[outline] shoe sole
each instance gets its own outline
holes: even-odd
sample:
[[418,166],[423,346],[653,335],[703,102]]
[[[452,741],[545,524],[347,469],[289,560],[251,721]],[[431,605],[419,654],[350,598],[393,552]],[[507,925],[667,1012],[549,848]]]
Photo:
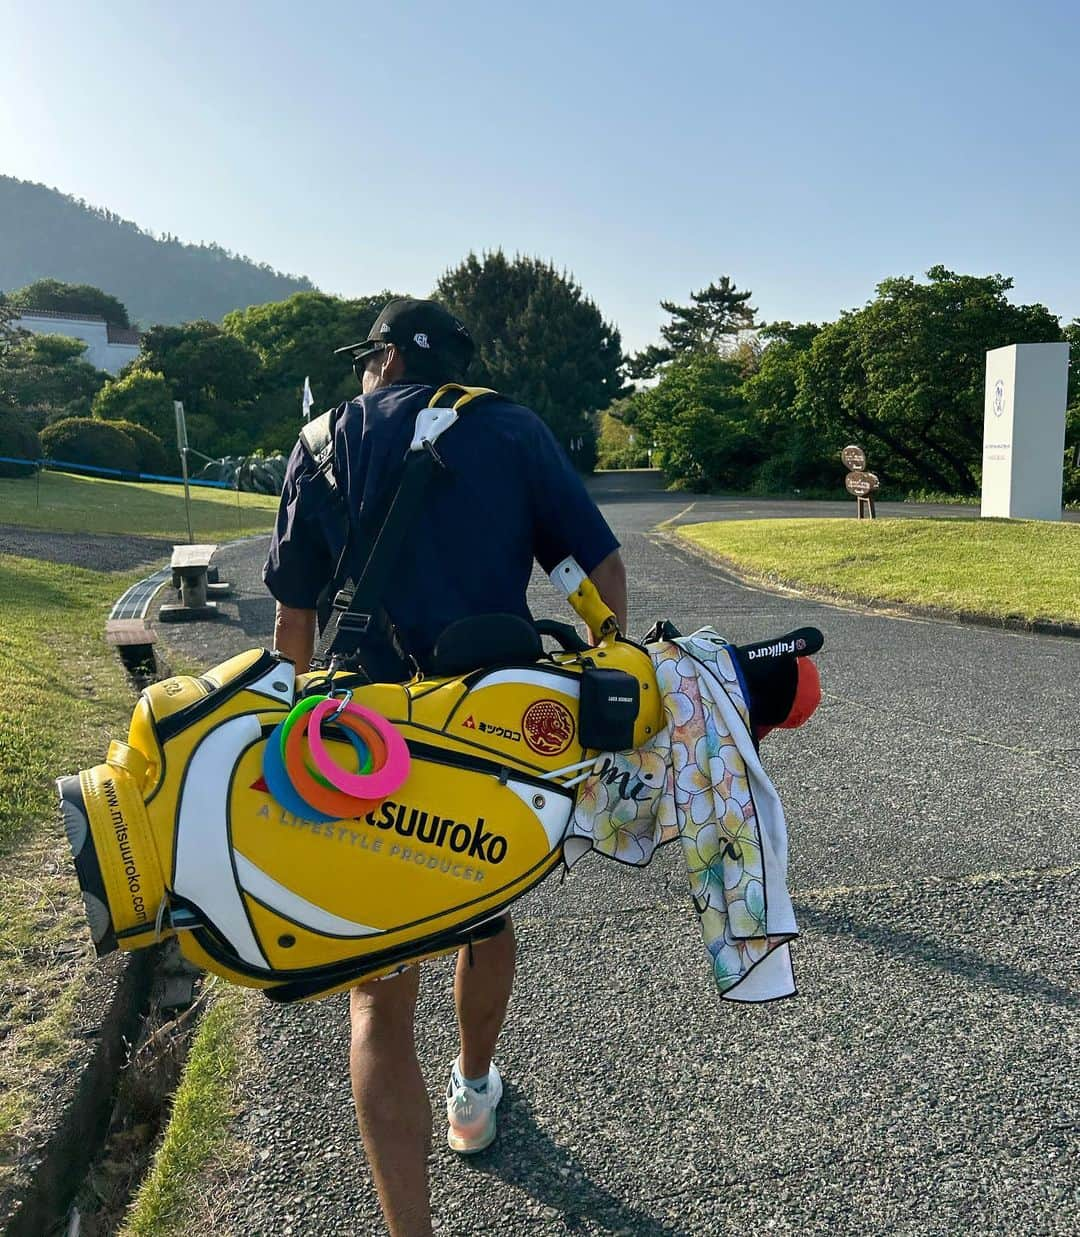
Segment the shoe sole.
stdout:
[[458,1154],[467,1155],[475,1154],[488,1148],[494,1142],[497,1131],[495,1114],[493,1109],[489,1116],[489,1124],[482,1134],[476,1139],[464,1139],[457,1136],[452,1126],[448,1128],[447,1139],[449,1147]]

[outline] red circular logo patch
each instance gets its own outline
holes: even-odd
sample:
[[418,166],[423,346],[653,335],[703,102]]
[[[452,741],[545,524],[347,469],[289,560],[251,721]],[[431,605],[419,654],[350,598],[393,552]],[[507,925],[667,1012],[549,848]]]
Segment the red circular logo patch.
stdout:
[[526,710],[522,720],[522,730],[528,746],[534,751],[546,756],[557,755],[567,750],[575,736],[575,722],[570,710],[555,700],[543,699],[535,702]]

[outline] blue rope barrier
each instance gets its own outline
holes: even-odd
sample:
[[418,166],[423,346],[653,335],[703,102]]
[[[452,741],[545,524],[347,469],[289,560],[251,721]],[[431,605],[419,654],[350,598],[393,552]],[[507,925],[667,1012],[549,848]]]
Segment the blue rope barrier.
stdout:
[[[14,457],[0,456],[0,463],[10,463],[39,468],[49,468],[60,471],[90,472],[132,481],[151,481],[183,485],[183,478],[158,474],[146,474],[124,470],[81,464],[73,462],[43,458],[36,460]],[[237,488],[227,482],[219,481],[189,479],[189,485],[232,490]]]

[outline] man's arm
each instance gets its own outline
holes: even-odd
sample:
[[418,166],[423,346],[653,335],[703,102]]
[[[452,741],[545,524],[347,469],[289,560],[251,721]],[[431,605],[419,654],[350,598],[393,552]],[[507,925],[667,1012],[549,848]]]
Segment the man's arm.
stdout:
[[[615,614],[620,632],[625,634],[627,622],[627,587],[625,566],[620,551],[616,549],[600,562],[590,574],[590,578],[595,585],[602,599]],[[594,644],[597,639],[596,633],[591,633]]]
[[295,671],[298,675],[308,672],[313,653],[316,621],[316,611],[309,609],[301,609],[288,606],[278,601],[276,607],[274,637],[275,649],[294,663]]
[[294,663],[297,674],[308,672],[314,647],[315,619],[315,600],[333,572],[334,562],[330,548],[320,529],[320,505],[325,502],[325,487],[316,484],[316,466],[299,440],[289,459],[276,520],[263,573],[264,581],[277,603],[275,622],[275,648]]

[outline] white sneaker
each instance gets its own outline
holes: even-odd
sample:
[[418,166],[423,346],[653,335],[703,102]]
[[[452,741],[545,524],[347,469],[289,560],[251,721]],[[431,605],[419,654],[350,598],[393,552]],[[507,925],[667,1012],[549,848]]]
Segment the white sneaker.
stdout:
[[494,1064],[489,1067],[487,1090],[477,1091],[465,1085],[455,1060],[446,1094],[446,1103],[448,1123],[448,1145],[455,1151],[462,1154],[473,1154],[489,1147],[496,1137],[496,1119],[495,1110],[501,1099],[503,1089],[500,1075]]

